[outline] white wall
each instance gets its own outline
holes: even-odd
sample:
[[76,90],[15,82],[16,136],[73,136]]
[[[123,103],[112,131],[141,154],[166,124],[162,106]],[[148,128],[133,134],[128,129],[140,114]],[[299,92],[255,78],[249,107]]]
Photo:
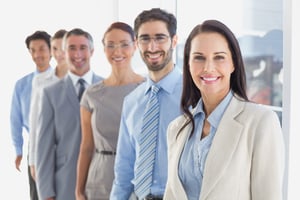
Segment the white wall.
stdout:
[[300,158],[299,154],[300,132],[299,114],[300,108],[300,102],[299,89],[300,81],[299,77],[300,73],[299,63],[300,41],[300,35],[299,12],[300,2],[297,0],[287,0],[284,4],[285,10],[284,15],[285,23],[284,48],[284,58],[288,68],[284,75],[284,83],[285,81],[284,90],[284,98],[285,102],[283,109],[284,118],[283,125],[284,131],[289,132],[289,142],[287,148],[289,154],[288,161],[288,200],[296,200],[300,199],[300,192],[299,188],[300,182]]
[[25,140],[23,148],[24,152],[22,165],[21,167],[22,171],[18,172],[14,167],[15,151],[12,144],[9,117],[12,92],[16,80],[35,69],[34,64],[28,51],[25,45],[25,38],[37,30],[44,30],[52,35],[57,30],[61,28],[69,29],[77,27],[82,28],[91,33],[94,39],[95,45],[95,53],[92,59],[92,66],[93,70],[105,77],[110,72],[110,68],[102,52],[102,46],[101,41],[103,33],[110,23],[116,19],[116,15],[113,8],[115,0],[87,0],[83,1],[79,0],[53,0],[49,1],[31,0],[10,0],[10,1],[0,1],[0,26],[1,28],[0,41],[1,72],[2,71],[0,84],[1,100],[0,108],[1,112],[0,117],[0,180],[1,195],[13,200],[20,199],[29,199],[27,172],[27,144],[28,134],[24,131],[24,136]]
[[[37,30],[44,30],[52,35],[59,29],[63,28],[67,30],[78,27],[90,32],[94,38],[95,50],[92,60],[92,69],[97,73],[105,77],[110,73],[110,67],[102,51],[102,45],[101,41],[103,34],[111,22],[119,20],[126,22],[133,26],[133,21],[136,15],[144,9],[154,7],[168,7],[173,0],[157,0],[153,1],[143,0],[131,0],[127,1],[117,0],[53,0],[49,1],[33,0],[11,0],[9,1],[0,1],[0,25],[1,29],[0,40],[1,47],[0,49],[2,74],[0,84],[0,92],[2,97],[0,107],[1,112],[0,117],[0,180],[1,196],[7,196],[11,199],[29,199],[29,190],[27,174],[27,154],[28,134],[24,132],[23,160],[20,173],[14,167],[15,151],[11,141],[10,123],[9,118],[11,99],[14,85],[17,80],[26,74],[35,70],[34,64],[28,51],[25,44],[25,38]],[[141,60],[138,52],[136,52],[133,65],[135,70],[140,73],[145,73],[146,68]]]

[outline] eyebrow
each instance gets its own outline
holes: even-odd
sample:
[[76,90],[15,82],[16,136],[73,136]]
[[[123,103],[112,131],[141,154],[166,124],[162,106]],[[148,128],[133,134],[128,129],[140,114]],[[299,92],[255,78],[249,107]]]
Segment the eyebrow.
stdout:
[[[158,33],[154,34],[154,36],[168,36],[168,34],[162,33]],[[138,37],[152,37],[148,34],[143,34]]]
[[[214,55],[219,54],[226,54],[228,53],[222,51],[220,52],[215,52]],[[194,52],[191,54],[197,54],[204,55],[202,52]]]

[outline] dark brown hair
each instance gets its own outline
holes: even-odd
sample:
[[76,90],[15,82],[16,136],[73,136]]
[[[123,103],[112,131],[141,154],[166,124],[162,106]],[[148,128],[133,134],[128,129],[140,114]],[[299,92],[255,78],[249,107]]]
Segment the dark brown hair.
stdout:
[[234,71],[231,75],[230,80],[230,88],[235,95],[239,96],[242,100],[249,101],[246,92],[246,76],[244,64],[241,52],[238,41],[235,36],[229,28],[225,25],[219,21],[215,20],[208,20],[194,27],[187,39],[184,48],[183,71],[183,89],[181,99],[181,108],[184,114],[188,119],[179,132],[184,128],[187,124],[192,123],[192,135],[194,131],[195,124],[190,108],[194,108],[198,102],[201,97],[201,93],[194,83],[191,75],[189,63],[191,47],[191,43],[194,38],[201,33],[205,32],[209,32],[221,34],[226,40],[231,53],[234,67]]
[[141,25],[147,22],[152,21],[161,21],[165,23],[166,25],[171,38],[176,34],[177,28],[177,22],[176,18],[173,14],[169,13],[166,11],[159,8],[153,8],[151,9],[142,11],[136,18],[134,22],[134,29],[136,37],[138,37],[138,31]]
[[104,40],[107,33],[115,29],[118,29],[128,33],[130,36],[133,42],[135,38],[134,33],[134,32],[131,26],[123,22],[115,22],[111,24],[105,32],[102,39],[102,43],[104,44]]
[[51,46],[50,43],[50,39],[51,37],[47,32],[38,30],[38,31],[35,32],[27,37],[25,41],[27,49],[31,48],[30,47],[30,42],[34,40],[44,40],[49,48],[49,50]]

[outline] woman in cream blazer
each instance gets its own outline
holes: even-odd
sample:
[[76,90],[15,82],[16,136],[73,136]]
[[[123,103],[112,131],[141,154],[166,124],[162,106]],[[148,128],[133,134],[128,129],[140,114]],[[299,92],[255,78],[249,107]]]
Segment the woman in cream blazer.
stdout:
[[[185,43],[183,72],[184,82],[181,104],[184,114],[170,123],[167,133],[168,141],[168,177],[164,199],[169,200],[271,200],[282,200],[282,186],[284,170],[284,146],[280,122],[275,112],[263,106],[249,102],[246,93],[246,81],[244,65],[238,43],[232,32],[221,22],[214,20],[209,20],[194,28]],[[199,144],[194,138],[202,140],[207,136],[211,136],[211,144],[206,155],[205,163],[199,183],[191,181],[198,177],[194,172],[198,158],[184,152],[192,152],[195,145]],[[217,127],[212,127],[209,120],[210,115],[220,116]],[[203,119],[197,121],[195,117],[196,111],[200,106],[203,111]],[[223,112],[213,113],[219,105],[223,105],[226,100]],[[192,136],[200,133],[200,138]],[[200,190],[191,190],[196,186]],[[188,166],[186,170],[183,165]]]

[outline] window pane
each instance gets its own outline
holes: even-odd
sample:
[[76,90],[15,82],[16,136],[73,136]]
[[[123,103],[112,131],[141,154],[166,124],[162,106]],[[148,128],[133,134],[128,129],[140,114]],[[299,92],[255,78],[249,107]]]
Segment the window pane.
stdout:
[[[258,103],[273,106],[281,118],[282,94],[283,54],[282,47],[283,49],[282,16],[282,0],[246,0],[242,1],[238,0],[221,1],[215,0],[199,2],[197,7],[195,1],[177,0],[177,14],[178,24],[179,42],[177,50],[177,63],[182,67],[183,52],[183,48],[185,40],[192,28],[196,25],[207,19],[216,19],[221,21],[227,25],[236,35],[240,43],[241,48],[245,63],[247,76],[248,94],[250,99]],[[185,13],[194,13],[193,18]],[[235,5],[230,9],[225,9],[229,5]]]

